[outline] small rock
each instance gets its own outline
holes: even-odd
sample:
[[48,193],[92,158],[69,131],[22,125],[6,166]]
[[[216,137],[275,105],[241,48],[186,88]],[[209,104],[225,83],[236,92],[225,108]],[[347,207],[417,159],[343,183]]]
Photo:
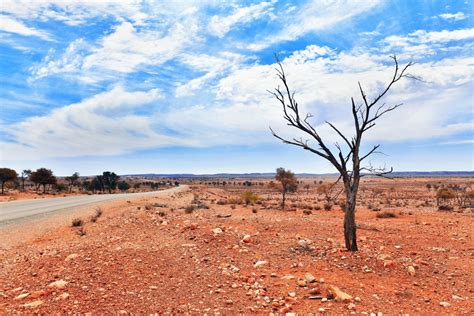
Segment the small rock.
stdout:
[[319,308],[318,311],[322,313],[323,312],[325,312],[325,308]]
[[290,297],[296,297],[296,293],[294,292],[289,292],[288,295]]
[[75,253],[68,255],[65,259],[66,263],[68,261],[70,261],[78,257],[79,255]]
[[410,274],[411,276],[415,276],[416,275],[416,271],[414,267],[410,265],[407,269],[409,275]]
[[356,297],[353,299],[357,302],[361,302],[361,301],[360,297]]
[[31,294],[29,293],[22,293],[15,297],[15,300],[20,300],[25,298],[29,296]]
[[438,304],[441,306],[446,308],[451,306],[452,305],[448,302],[442,301]]
[[242,242],[246,243],[250,243],[251,241],[251,236],[249,235],[245,235],[242,240]]
[[65,300],[69,298],[70,297],[69,293],[66,292],[61,294],[55,299],[58,300]]
[[229,299],[228,300],[227,299],[225,303],[227,304],[225,305],[232,305],[233,303],[233,301]]
[[313,288],[311,289],[310,289],[308,293],[311,295],[319,294],[321,293],[319,288]]
[[260,260],[258,261],[254,264],[254,268],[257,268],[265,265],[269,263],[268,262],[264,260]]
[[356,305],[352,303],[351,303],[346,307],[350,310],[352,310],[356,309]]
[[215,236],[223,234],[223,230],[220,228],[214,228],[212,231]]
[[304,278],[306,282],[311,283],[315,282],[316,280],[316,279],[313,275],[309,273],[305,273]]
[[298,280],[297,283],[298,286],[301,287],[305,287],[306,285],[306,281],[304,280]]
[[189,226],[190,229],[192,230],[196,230],[198,228],[198,224],[196,223],[191,223]]
[[30,298],[34,299],[37,298],[42,297],[40,296],[44,296],[48,293],[46,291],[42,290],[37,290],[39,291],[32,292],[30,296]]
[[331,284],[328,288],[329,292],[334,296],[335,301],[341,301],[343,302],[350,301],[354,298],[352,296],[344,292],[337,287],[332,285]]
[[287,275],[280,278],[283,280],[291,280],[296,278],[292,275]]
[[460,301],[465,300],[463,298],[457,295],[452,295],[452,299],[457,300],[462,300]]
[[51,288],[53,287],[59,289],[64,289],[68,282],[61,279],[60,280],[52,282],[47,286]]
[[39,306],[43,304],[44,302],[40,300],[35,300],[37,301],[32,301],[32,302],[21,305],[24,307],[34,308]]

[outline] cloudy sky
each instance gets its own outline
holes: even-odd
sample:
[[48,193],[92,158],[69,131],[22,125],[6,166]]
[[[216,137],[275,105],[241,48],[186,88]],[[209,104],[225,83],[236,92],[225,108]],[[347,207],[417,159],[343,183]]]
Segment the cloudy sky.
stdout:
[[370,96],[375,96],[390,77],[393,66],[389,56],[396,53],[402,63],[416,61],[410,72],[424,79],[420,82],[407,80],[398,84],[384,102],[403,103],[402,107],[388,115],[367,134],[365,148],[377,143],[382,144],[384,155],[373,156],[371,164],[393,166],[396,171],[421,170],[474,170],[473,132],[474,84],[474,25],[472,1],[347,0],[295,1],[270,0],[265,2],[197,1],[2,0],[0,6],[0,165],[17,169],[48,167],[60,176],[77,171],[84,175],[110,170],[120,173],[149,173],[269,172],[280,166],[299,172],[335,172],[329,163],[308,152],[281,143],[270,134],[269,126],[286,136],[298,135],[283,123],[279,105],[267,91],[277,86],[273,54],[277,53],[282,60],[303,111],[312,112],[313,122],[332,145],[338,140],[323,123],[328,119],[350,134],[350,96],[357,96],[357,81],[361,82]]

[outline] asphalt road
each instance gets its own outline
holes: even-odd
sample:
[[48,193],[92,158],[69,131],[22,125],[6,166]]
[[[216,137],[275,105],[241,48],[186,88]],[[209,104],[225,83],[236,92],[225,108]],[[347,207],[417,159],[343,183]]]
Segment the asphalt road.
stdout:
[[0,224],[10,223],[30,217],[45,215],[51,215],[62,210],[84,206],[90,204],[113,200],[145,196],[156,195],[182,190],[184,186],[183,186],[160,191],[137,193],[108,194],[98,195],[87,195],[40,199],[24,200],[5,202],[0,203]]

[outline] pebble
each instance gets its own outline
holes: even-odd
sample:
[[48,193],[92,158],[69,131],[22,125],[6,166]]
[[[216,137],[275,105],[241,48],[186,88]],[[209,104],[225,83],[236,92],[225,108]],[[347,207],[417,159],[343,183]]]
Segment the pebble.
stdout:
[[352,303],[351,303],[346,307],[350,310],[354,310],[356,307],[356,305]]
[[50,283],[50,284],[47,286],[51,288],[52,287],[59,289],[63,289],[67,284],[68,282],[61,279],[56,281]]
[[265,265],[269,263],[268,262],[264,260],[260,260],[258,261],[254,264],[254,268],[257,268]]
[[22,305],[24,307],[34,308],[39,306],[43,304],[44,302],[41,300],[35,300],[37,301],[33,301]]
[[25,298],[29,296],[31,294],[29,293],[22,293],[15,297],[15,300],[20,300]]
[[306,282],[311,283],[315,282],[316,280],[316,278],[310,273],[305,273],[304,278]]
[[416,271],[414,267],[410,265],[407,269],[409,275],[410,274],[411,276],[415,276],[416,275]]
[[441,306],[446,308],[451,306],[452,305],[448,302],[442,301],[438,304]]
[[69,298],[70,297],[69,293],[66,292],[61,294],[55,299],[58,300],[65,300]]

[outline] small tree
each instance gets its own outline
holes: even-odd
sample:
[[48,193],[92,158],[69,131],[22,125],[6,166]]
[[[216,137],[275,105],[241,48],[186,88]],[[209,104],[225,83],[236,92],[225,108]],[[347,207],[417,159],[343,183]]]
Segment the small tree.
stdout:
[[109,193],[112,193],[112,190],[115,190],[117,186],[118,180],[119,182],[120,177],[113,172],[107,171],[105,173],[104,171],[101,178],[104,188],[108,189]]
[[78,181],[80,177],[78,172],[76,172],[71,175],[72,176],[65,177],[65,179],[68,183],[69,188],[69,192],[73,191],[72,190],[72,187],[78,184]]
[[119,190],[123,192],[128,190],[132,186],[125,181],[119,181],[117,185]]
[[282,209],[285,209],[286,194],[290,192],[295,192],[297,189],[297,180],[294,174],[294,173],[289,170],[285,170],[284,168],[278,168],[276,171],[275,180],[279,182],[280,182],[281,185],[280,190],[282,194]]
[[22,191],[25,191],[25,182],[31,174],[33,172],[29,169],[24,169],[26,170],[22,170],[21,177],[21,184]]
[[437,205],[438,206],[442,203],[448,203],[454,199],[456,198],[456,194],[452,189],[446,188],[442,188],[438,190],[436,195]]
[[254,191],[248,190],[244,190],[246,191],[242,192],[241,197],[245,204],[248,205],[252,203],[256,203],[259,198],[258,195],[253,192]]
[[17,173],[15,170],[8,168],[0,168],[0,176],[1,190],[1,194],[4,194],[4,186],[6,182],[15,181],[17,178]]
[[361,153],[361,146],[364,135],[369,129],[373,128],[380,117],[398,108],[402,104],[388,105],[382,101],[394,84],[405,78],[417,78],[407,73],[407,69],[414,64],[410,62],[400,69],[397,58],[393,56],[395,67],[393,75],[382,91],[371,100],[366,94],[359,82],[359,90],[362,102],[358,103],[351,97],[351,109],[354,126],[354,134],[350,136],[346,135],[332,123],[326,122],[329,126],[342,140],[342,145],[336,143],[335,149],[331,149],[327,142],[321,136],[317,130],[309,121],[313,115],[301,113],[299,105],[295,99],[295,93],[290,89],[282,63],[277,59],[278,67],[276,71],[284,88],[277,87],[272,93],[282,107],[283,117],[289,126],[293,127],[302,132],[315,142],[315,146],[309,144],[309,140],[305,140],[301,138],[285,139],[272,130],[273,135],[285,143],[297,146],[329,161],[337,170],[344,184],[345,198],[344,237],[347,250],[352,251],[358,251],[356,234],[355,211],[360,180],[366,173],[378,176],[385,176],[392,172],[392,168],[388,170],[384,168],[375,168],[370,165],[364,166],[363,161],[376,152],[380,145],[376,145],[366,153]]
[[42,168],[40,168],[30,174],[30,180],[36,184],[38,189],[38,185],[43,185],[43,193],[46,193],[46,189],[47,185],[53,185],[57,183],[57,180],[53,173],[50,169]]

